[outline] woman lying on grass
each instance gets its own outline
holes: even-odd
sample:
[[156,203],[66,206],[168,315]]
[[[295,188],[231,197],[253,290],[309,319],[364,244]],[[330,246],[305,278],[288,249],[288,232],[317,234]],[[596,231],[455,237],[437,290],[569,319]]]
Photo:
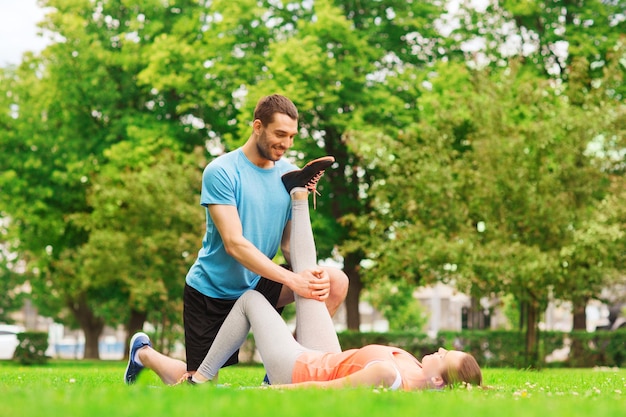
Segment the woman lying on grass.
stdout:
[[250,290],[240,298],[218,334],[224,334],[225,343],[212,348],[198,370],[190,379],[196,384],[212,380],[221,366],[243,341],[251,328],[260,354],[272,387],[323,387],[332,388],[366,386],[408,390],[437,389],[463,382],[475,385],[482,384],[481,371],[473,357],[467,353],[440,348],[436,353],[424,356],[421,362],[404,350],[389,346],[371,345],[342,352],[335,348],[337,338],[332,322],[321,316],[330,316],[320,301],[300,298],[295,301],[304,304],[319,304],[322,308],[312,305],[310,309],[296,307],[299,314],[306,310],[306,321],[316,325],[312,326],[297,323],[299,334],[315,329],[308,343],[311,349],[295,340],[281,317],[260,293]]
[[[424,356],[421,362],[404,350],[389,346],[371,345],[342,352],[332,321],[324,302],[296,296],[296,340],[283,320],[261,293],[251,290],[241,296],[228,316],[203,362],[193,375],[187,374],[180,380],[199,384],[216,379],[219,369],[242,344],[251,329],[272,387],[283,388],[315,386],[332,388],[365,386],[407,390],[436,389],[461,383],[482,385],[482,373],[476,361],[470,354],[459,351],[440,349],[435,353]],[[317,266],[315,246],[311,228],[308,207],[308,192],[303,187],[291,190],[292,202],[291,259],[294,272],[310,269],[316,277],[322,275],[322,270]],[[148,345],[136,351],[140,363],[150,362],[150,355],[161,355]]]

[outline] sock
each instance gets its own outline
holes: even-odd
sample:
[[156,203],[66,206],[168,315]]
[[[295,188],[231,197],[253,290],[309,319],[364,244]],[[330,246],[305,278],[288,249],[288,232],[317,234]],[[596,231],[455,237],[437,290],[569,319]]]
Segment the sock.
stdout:
[[195,373],[193,376],[192,374],[191,380],[193,383],[198,384],[202,384],[206,382],[208,382],[208,380],[206,381],[200,381],[195,378]]
[[138,365],[143,367],[144,366],[140,359],[139,358],[139,350],[141,349],[138,349],[135,353],[133,359],[134,362],[138,364]]

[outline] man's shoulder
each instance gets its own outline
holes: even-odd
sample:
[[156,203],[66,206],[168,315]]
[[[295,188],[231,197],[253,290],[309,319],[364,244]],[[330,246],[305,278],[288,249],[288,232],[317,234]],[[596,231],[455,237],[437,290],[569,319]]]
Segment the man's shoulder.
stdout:
[[220,155],[213,159],[208,165],[216,165],[232,163],[235,161],[237,161],[242,153],[241,148],[238,148]]
[[237,166],[240,152],[238,149],[228,152],[217,157],[208,163],[205,168],[205,172],[212,171],[225,170],[229,170],[234,168]]

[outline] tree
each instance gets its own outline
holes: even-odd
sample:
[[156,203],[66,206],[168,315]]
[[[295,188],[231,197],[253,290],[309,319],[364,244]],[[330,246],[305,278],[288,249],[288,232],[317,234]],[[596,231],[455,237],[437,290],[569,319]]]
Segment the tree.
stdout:
[[524,307],[529,364],[537,359],[537,325],[552,288],[556,296],[565,296],[571,285],[581,289],[590,285],[587,281],[565,282],[560,272],[561,251],[573,242],[575,231],[584,228],[594,207],[609,194],[609,178],[586,152],[591,140],[606,128],[606,123],[592,122],[585,116],[602,109],[572,107],[563,93],[521,66],[501,71],[474,71],[453,63],[439,65],[423,80],[419,79],[421,120],[396,138],[360,135],[350,144],[383,175],[371,184],[370,195],[374,197],[373,212],[355,220],[367,252],[375,264],[366,273],[373,280],[411,280],[417,284],[440,280],[454,283],[477,297],[493,294],[513,294]]
[[[145,66],[142,55],[161,33],[176,30],[199,6],[194,2],[178,2],[178,6],[163,7],[162,2],[148,1],[129,5],[124,1],[101,2],[96,5],[83,0],[51,0],[43,3],[52,8],[41,25],[58,38],[38,56],[26,56],[22,64],[10,76],[6,90],[8,99],[3,102],[3,120],[7,127],[0,135],[1,152],[12,157],[2,159],[0,186],[3,211],[11,218],[11,231],[19,242],[19,258],[25,262],[33,299],[43,314],[70,324],[80,324],[87,337],[85,358],[97,358],[97,339],[106,320],[90,297],[103,294],[101,283],[89,281],[83,261],[86,257],[84,246],[93,238],[84,217],[93,213],[87,196],[94,193],[95,180],[110,161],[109,149],[121,143],[126,143],[126,151],[138,158],[160,150],[164,145],[189,152],[204,141],[202,134],[179,110],[177,97],[138,82],[138,75]],[[152,136],[156,145],[140,153],[134,147],[145,146],[145,136]],[[172,266],[180,262],[180,252],[160,255],[174,256]],[[108,267],[115,263],[102,263]]]
[[[623,76],[626,66],[616,64],[623,56],[622,42],[625,23],[624,14],[626,3],[619,1],[610,2],[602,1],[577,2],[565,1],[539,1],[521,2],[501,1],[487,3],[485,9],[477,10],[468,2],[463,2],[456,16],[463,23],[453,28],[451,39],[462,42],[450,46],[451,50],[457,49],[465,44],[467,49],[460,51],[474,67],[488,66],[492,68],[507,67],[514,60],[519,60],[527,70],[536,72],[542,78],[559,80],[571,103],[585,111],[594,106],[603,107],[605,102],[622,101],[624,94]],[[586,297],[575,299],[575,329],[585,329],[585,311]],[[601,119],[612,118],[614,112],[596,111],[593,117]],[[466,46],[470,43],[480,46],[471,49]],[[613,135],[622,128],[614,125]],[[620,122],[618,117],[611,123]],[[614,102],[608,105],[613,108]]]
[[510,59],[523,60],[524,65],[546,78],[557,78],[567,82],[570,78],[570,69],[576,59],[584,59],[588,84],[584,85],[588,92],[592,89],[591,80],[600,77],[615,46],[620,43],[626,26],[626,22],[623,17],[626,11],[626,3],[622,1],[605,1],[601,0],[579,1],[560,0],[552,1],[532,0],[521,2],[509,0],[487,1],[484,8],[476,9],[472,2],[460,2],[460,6],[455,16],[461,23],[454,26],[449,40],[451,49],[458,51],[467,41],[479,46],[470,50],[460,51],[470,62],[486,64],[495,67],[507,66]]
[[384,316],[388,323],[390,330],[421,333],[425,331],[428,323],[428,317],[419,303],[414,297],[414,284],[410,281],[399,281],[395,282],[385,281],[378,281],[369,287],[366,293],[366,299]]
[[0,301],[0,322],[5,323],[13,323],[12,313],[20,309],[23,305],[25,294],[22,286],[24,281],[22,276],[13,270],[15,266],[11,261],[14,259],[14,256],[3,248],[0,252],[0,291],[5,295]]
[[[92,210],[88,215],[77,215],[72,219],[90,232],[88,241],[75,252],[63,277],[68,287],[66,293],[71,294],[77,288],[86,293],[85,298],[91,302],[93,314],[109,325],[124,324],[130,334],[141,330],[145,321],[161,325],[161,331],[168,333],[171,328],[180,326],[184,277],[194,259],[205,214],[198,203],[197,190],[201,175],[200,164],[192,158],[166,150],[145,149],[144,155],[128,154],[125,144],[112,149],[109,155],[111,162],[94,180],[94,185],[86,198]],[[78,292],[73,298],[79,298]]]

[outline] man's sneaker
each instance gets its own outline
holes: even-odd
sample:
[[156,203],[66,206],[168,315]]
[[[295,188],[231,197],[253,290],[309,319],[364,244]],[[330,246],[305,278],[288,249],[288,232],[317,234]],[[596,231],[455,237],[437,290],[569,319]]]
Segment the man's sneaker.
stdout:
[[134,335],[130,341],[130,346],[129,359],[127,367],[124,376],[124,380],[126,384],[130,385],[135,383],[137,377],[144,367],[135,361],[135,356],[138,350],[146,346],[152,346],[148,335],[142,332],[139,332]]
[[271,383],[269,379],[268,374],[266,373],[262,382],[262,385],[265,386],[271,385]]
[[282,181],[289,194],[294,187],[302,187],[313,193],[315,198],[317,183],[324,173],[324,170],[329,167],[335,162],[335,158],[332,156],[325,156],[311,161],[305,165],[302,169],[289,172],[282,176]]

